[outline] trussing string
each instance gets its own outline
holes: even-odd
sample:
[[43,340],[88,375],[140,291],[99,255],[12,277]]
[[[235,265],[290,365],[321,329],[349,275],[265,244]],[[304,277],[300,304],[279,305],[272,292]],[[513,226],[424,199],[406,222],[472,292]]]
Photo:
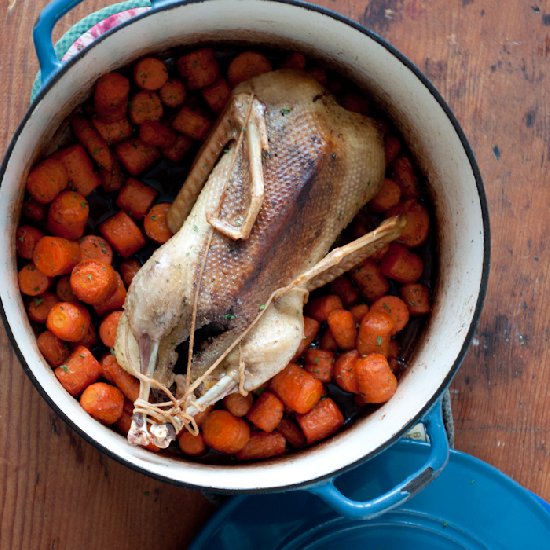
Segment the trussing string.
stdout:
[[243,396],[247,396],[249,392],[245,390],[244,386],[245,380],[245,371],[246,365],[244,359],[243,360],[242,346],[243,345],[239,344],[239,364],[238,368],[239,382],[239,393]]

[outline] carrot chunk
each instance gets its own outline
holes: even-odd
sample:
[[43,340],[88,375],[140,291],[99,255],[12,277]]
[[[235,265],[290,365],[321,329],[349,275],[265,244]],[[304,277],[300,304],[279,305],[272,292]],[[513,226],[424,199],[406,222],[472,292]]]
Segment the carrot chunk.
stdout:
[[306,310],[309,316],[320,322],[326,321],[330,312],[343,309],[343,305],[341,299],[335,295],[326,295],[317,297],[308,302],[306,306]]
[[306,70],[305,72],[324,86],[326,86],[328,80],[326,71],[321,67],[317,66],[313,66]]
[[94,91],[94,109],[98,117],[105,122],[114,122],[120,120],[125,117],[127,109],[130,86],[129,80],[121,74],[115,72],[111,72],[104,75],[97,80]]
[[78,342],[84,338],[88,331],[91,320],[88,310],[83,306],[77,303],[59,302],[52,307],[49,312],[46,323],[47,329],[63,341],[72,342]]
[[167,148],[162,149],[162,155],[169,160],[176,163],[181,161],[187,154],[192,148],[195,143],[193,139],[183,134],[179,134],[176,139],[173,145]]
[[271,433],[252,433],[246,445],[236,454],[236,458],[240,461],[265,459],[280,455],[284,453],[286,449],[286,441],[283,435],[277,432],[273,432]]
[[379,311],[369,311],[362,320],[359,328],[357,340],[357,350],[362,355],[373,353],[388,355],[389,345],[391,337],[395,330],[395,326],[391,317],[386,313]]
[[152,166],[160,158],[160,153],[156,147],[146,144],[139,139],[135,138],[131,138],[116,145],[116,153],[125,169],[133,176],[137,176]]
[[148,145],[163,148],[169,148],[174,144],[178,136],[171,128],[159,122],[153,121],[145,121],[139,128],[139,137],[142,142]]
[[23,294],[30,296],[38,296],[44,293],[49,288],[50,281],[46,275],[38,269],[35,264],[29,263],[20,270],[18,274],[18,282],[20,290]]
[[93,323],[91,322],[88,327],[88,329],[85,334],[78,342],[72,344],[75,345],[81,345],[89,349],[91,349],[99,343],[96,329]]
[[144,229],[147,236],[156,242],[162,244],[169,240],[173,235],[168,226],[166,217],[171,205],[168,203],[162,203],[156,205],[151,208],[144,220]]
[[394,180],[399,186],[401,190],[402,197],[407,198],[418,198],[419,194],[420,194],[418,182],[411,160],[405,156],[400,156],[394,162],[392,175]]
[[134,67],[133,75],[135,83],[142,89],[151,91],[161,89],[168,80],[168,70],[164,62],[154,57],[146,57],[139,60]]
[[100,365],[88,349],[83,346],[78,346],[69,357],[65,363],[56,368],[54,372],[59,381],[66,390],[74,397],[79,395],[91,384],[97,381],[102,376],[102,370]]
[[187,94],[185,87],[181,81],[176,79],[170,79],[159,89],[159,94],[162,102],[168,107],[175,108],[184,103]]
[[55,156],[63,165],[67,173],[72,188],[83,196],[87,196],[96,188],[101,184],[101,177],[95,169],[91,159],[81,144],[75,144],[67,147],[57,152]]
[[359,286],[364,297],[369,301],[373,301],[386,294],[389,290],[389,284],[378,266],[372,261],[372,260],[368,259],[350,273],[353,279]]
[[331,291],[339,297],[344,307],[348,307],[357,301],[359,297],[359,293],[349,279],[345,276],[341,276],[330,283]]
[[113,348],[115,344],[117,332],[118,324],[123,312],[121,311],[113,311],[104,318],[100,324],[99,331],[99,336],[104,345],[109,348]]
[[305,436],[301,430],[295,422],[289,418],[283,418],[277,427],[277,431],[281,433],[290,445],[295,448],[300,448],[306,445],[306,441]]
[[127,287],[129,287],[133,279],[141,267],[141,264],[137,260],[132,258],[128,258],[121,261],[119,265],[119,269],[124,283]]
[[409,311],[406,303],[398,297],[394,296],[384,296],[373,303],[371,307],[371,312],[381,311],[389,315],[394,323],[394,334],[402,330],[407,324],[409,320]]
[[219,80],[201,90],[203,97],[211,110],[217,114],[221,113],[227,104],[228,101],[231,94],[231,89],[228,84],[224,79],[219,79]]
[[128,119],[126,118],[113,122],[105,122],[97,118],[93,118],[92,123],[95,128],[108,145],[113,144],[124,140],[131,136],[132,132],[132,127]]
[[121,367],[116,360],[115,356],[111,354],[107,354],[102,358],[100,363],[102,371],[102,375],[110,382],[116,385],[125,396],[133,403],[139,396],[139,380],[133,376]]
[[341,100],[341,105],[349,111],[366,115],[370,113],[372,109],[371,102],[362,94],[355,92],[346,92],[343,96]]
[[29,221],[35,223],[39,224],[45,220],[46,216],[46,209],[45,205],[40,203],[33,199],[29,199],[23,203],[22,208],[22,216]]
[[350,350],[355,347],[356,333],[355,320],[352,313],[350,311],[342,310],[335,310],[330,312],[327,318],[327,322],[331,332],[338,345],[339,348],[343,350]]
[[127,292],[123,282],[118,272],[115,272],[117,285],[115,291],[108,299],[101,303],[94,305],[94,309],[97,314],[101,316],[111,311],[123,308]]
[[390,165],[397,157],[401,149],[401,143],[399,139],[395,136],[391,134],[386,134],[384,138],[385,154],[386,166]]
[[88,203],[82,195],[76,192],[67,190],[60,193],[52,202],[49,209],[47,219],[47,229],[56,236],[68,239],[79,239],[84,233],[88,219],[89,211]]
[[103,302],[111,296],[116,291],[117,282],[115,272],[111,265],[93,260],[85,260],[76,265],[71,274],[70,279],[70,283],[74,293],[80,300],[88,304],[95,305]]
[[306,57],[301,53],[297,52],[293,52],[288,54],[285,59],[281,63],[280,68],[292,69],[300,71],[304,70],[306,62]]
[[123,210],[133,218],[139,220],[143,218],[153,203],[158,192],[151,187],[134,178],[128,178],[127,182],[120,191],[117,197],[116,204],[119,208]]
[[328,326],[322,333],[319,339],[319,349],[327,351],[337,351],[338,345],[331,332]]
[[62,341],[49,331],[45,331],[37,337],[37,344],[39,349],[47,363],[52,367],[57,367],[64,363],[70,354],[70,348],[66,343]]
[[38,242],[44,235],[40,230],[28,225],[21,225],[16,232],[16,250],[18,255],[23,258],[28,260],[32,260],[35,247]]
[[57,279],[56,290],[56,294],[60,301],[65,302],[73,302],[77,300],[76,296],[74,294],[70,285],[70,276],[64,276]]
[[27,178],[26,188],[33,199],[42,204],[50,203],[61,191],[68,186],[69,178],[65,168],[61,162],[54,158],[48,158],[36,165],[30,172]]
[[430,305],[430,294],[428,289],[425,285],[417,283],[406,284],[401,287],[400,291],[404,301],[407,305],[410,315],[421,315],[429,313],[431,308]]
[[78,140],[85,148],[96,163],[102,168],[107,171],[111,171],[115,160],[106,142],[88,120],[82,116],[76,115],[71,120],[71,127],[74,134]]
[[214,405],[208,406],[205,410],[197,412],[194,417],[195,423],[196,421],[197,426],[202,427],[203,424],[206,419],[210,413],[214,408]]
[[336,384],[343,390],[351,393],[355,393],[358,391],[354,367],[355,362],[359,357],[357,350],[352,350],[339,356],[335,363],[333,371],[333,378]]
[[80,398],[80,403],[83,409],[95,419],[106,425],[111,425],[118,421],[122,415],[124,402],[124,397],[118,388],[103,382],[97,382],[87,387],[83,392]]
[[312,410],[305,414],[297,415],[297,420],[306,438],[308,444],[324,439],[336,432],[344,424],[344,418],[341,411],[333,400],[329,398],[325,398],[318,402]]
[[376,212],[384,212],[391,209],[399,203],[401,192],[400,187],[393,180],[386,178],[383,182],[381,188],[375,196],[368,204],[371,209]]
[[99,225],[99,232],[119,254],[125,258],[132,255],[142,248],[145,244],[145,240],[140,230],[132,219],[125,212],[119,212]]
[[230,394],[223,399],[223,404],[226,409],[232,414],[237,417],[242,417],[246,415],[250,410],[252,406],[253,402],[253,397],[250,393],[244,396],[237,392]]
[[197,140],[205,140],[211,125],[211,121],[205,116],[197,110],[187,106],[183,106],[172,121],[172,128],[177,131],[190,137]]
[[33,259],[36,266],[42,273],[49,277],[67,274],[71,272],[74,266],[78,263],[80,256],[80,249],[79,244],[63,238],[44,236],[36,245],[33,255]]
[[304,316],[304,336],[300,343],[299,347],[294,356],[294,359],[298,357],[302,354],[304,350],[308,348],[315,338],[319,330],[320,323],[314,319],[310,317]]
[[266,432],[272,432],[279,424],[283,416],[284,406],[280,399],[276,397],[273,393],[266,391],[260,395],[258,399],[254,403],[247,415],[248,420],[257,427],[257,428]]
[[351,308],[351,312],[353,316],[356,323],[360,323],[365,315],[369,310],[368,306],[365,304],[359,304]]
[[113,253],[109,244],[102,238],[96,235],[88,235],[79,240],[80,252],[80,261],[90,260],[94,260],[111,265],[113,258]]
[[354,366],[358,390],[367,403],[386,403],[394,394],[397,387],[397,380],[390,368],[387,360],[384,355],[374,353],[357,359]]
[[216,81],[219,77],[220,71],[214,52],[211,48],[203,48],[183,55],[176,61],[176,65],[179,72],[190,90],[195,90],[206,87]]
[[119,190],[122,186],[125,180],[125,176],[119,163],[118,160],[114,159],[113,164],[110,170],[100,169],[100,171],[102,178],[102,182],[101,187],[107,192],[111,192]]
[[138,92],[131,98],[129,112],[130,118],[133,123],[139,125],[146,121],[160,121],[163,115],[163,107],[159,96],[156,92],[143,90]]
[[422,245],[426,240],[429,233],[430,221],[428,212],[421,204],[414,200],[408,200],[403,203],[397,205],[388,212],[388,217],[399,215],[405,217],[406,223],[397,242],[410,247],[416,247]]
[[206,452],[206,445],[202,436],[200,433],[196,436],[186,430],[182,430],[182,432],[177,437],[179,449],[186,455],[191,456],[200,456]]
[[334,354],[330,351],[315,349],[308,349],[305,353],[305,369],[317,379],[324,383],[330,382],[332,375],[332,371],[334,363]]
[[263,55],[257,52],[251,51],[245,51],[236,56],[231,62],[227,71],[227,76],[230,83],[233,87],[242,82],[264,73],[271,71],[272,67],[270,61]]
[[27,311],[30,319],[35,322],[40,323],[45,323],[49,312],[54,305],[60,301],[55,294],[48,292],[35,297],[28,303]]
[[224,410],[213,410],[206,418],[202,426],[204,441],[208,446],[217,451],[228,454],[234,454],[240,451],[246,444],[250,437],[250,432],[248,424],[242,419],[236,417]]
[[380,271],[386,276],[396,281],[403,283],[413,283],[417,281],[422,274],[423,268],[423,263],[421,258],[402,245],[397,243],[391,243],[388,251],[382,259],[380,265]]
[[298,413],[305,413],[312,409],[321,397],[323,391],[323,387],[322,383],[308,372],[301,368],[296,364],[290,363],[286,368],[275,376],[271,381],[271,388],[287,407]]

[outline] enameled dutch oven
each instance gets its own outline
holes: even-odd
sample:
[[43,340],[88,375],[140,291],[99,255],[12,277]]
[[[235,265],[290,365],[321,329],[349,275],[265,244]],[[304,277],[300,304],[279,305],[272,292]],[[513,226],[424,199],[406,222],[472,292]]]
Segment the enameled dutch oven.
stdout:
[[[0,207],[0,294],[6,327],[23,367],[41,394],[63,419],[93,445],[125,465],[164,481],[226,493],[279,491],[307,487],[347,515],[357,517],[375,514],[398,504],[436,475],[447,461],[448,447],[435,403],[458,369],[475,329],[485,292],[489,266],[489,227],[486,200],[475,158],[457,121],[435,88],[412,63],[381,38],[352,21],[327,10],[295,0],[237,0],[153,1],[151,9],[101,36],[95,42],[63,65],[56,59],[50,36],[55,22],[80,0],[54,0],[39,17],[34,34],[42,75],[42,87],[13,138],[1,168]],[[430,183],[439,238],[439,271],[432,317],[393,399],[374,413],[333,438],[304,452],[258,464],[217,466],[203,465],[159,455],[129,445],[125,438],[91,418],[61,386],[39,352],[18,288],[15,247],[15,237],[28,169],[42,153],[64,117],[89,94],[92,84],[102,74],[128,63],[142,55],[178,45],[194,45],[207,41],[220,43],[239,40],[252,44],[276,45],[309,54],[347,74],[379,99],[416,155]],[[386,494],[368,503],[357,503],[340,494],[331,481],[335,475],[370,458],[396,441],[431,408],[425,423],[432,441],[432,453],[424,466]]]

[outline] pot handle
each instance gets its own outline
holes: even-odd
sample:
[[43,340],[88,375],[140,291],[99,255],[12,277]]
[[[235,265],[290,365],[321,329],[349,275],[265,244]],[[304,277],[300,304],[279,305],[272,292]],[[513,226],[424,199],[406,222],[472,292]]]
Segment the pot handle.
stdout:
[[[35,24],[33,32],[33,38],[36,54],[40,65],[41,83],[42,88],[61,67],[62,63],[57,57],[52,40],[52,32],[55,25],[59,20],[62,17],[84,0],[52,0],[41,12]],[[176,0],[150,0],[151,7],[154,9],[175,1]]]
[[448,461],[450,449],[446,431],[443,423],[441,402],[439,400],[422,420],[428,434],[431,448],[429,457],[424,465],[396,486],[384,494],[367,501],[356,501],[345,496],[334,486],[334,479],[319,485],[308,488],[308,491],[318,496],[333,509],[342,516],[352,519],[366,519],[375,517],[405,502],[439,475]]

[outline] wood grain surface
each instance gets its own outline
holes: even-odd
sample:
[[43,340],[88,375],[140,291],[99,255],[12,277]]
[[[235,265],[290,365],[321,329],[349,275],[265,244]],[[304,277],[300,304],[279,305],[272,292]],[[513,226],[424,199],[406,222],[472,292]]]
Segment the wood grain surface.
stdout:
[[[550,501],[550,359],[549,352],[550,320],[548,242],[550,234],[549,127],[550,3],[540,0],[509,0],[505,3],[484,0],[318,0],[320,4],[352,17],[388,39],[423,70],[445,97],[461,123],[477,156],[489,201],[492,230],[492,267],[486,304],[472,348],[452,386],[457,448],[491,463]],[[19,366],[4,330],[0,329],[0,549],[153,548],[185,548],[214,508],[199,492],[168,486],[129,470],[101,454],[75,434],[47,407]],[[32,25],[46,0],[18,0],[12,10],[2,9],[1,20],[0,92],[1,102],[0,150],[4,151],[27,107],[30,89],[37,67],[31,40]],[[93,0],[84,2],[57,25],[56,36],[67,30],[70,24],[110,2]]]

